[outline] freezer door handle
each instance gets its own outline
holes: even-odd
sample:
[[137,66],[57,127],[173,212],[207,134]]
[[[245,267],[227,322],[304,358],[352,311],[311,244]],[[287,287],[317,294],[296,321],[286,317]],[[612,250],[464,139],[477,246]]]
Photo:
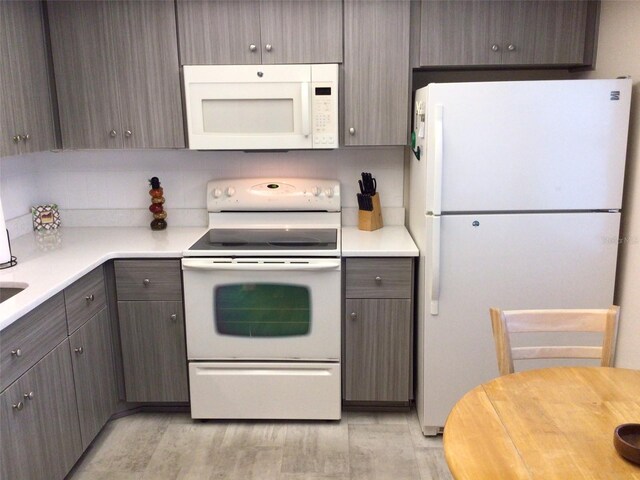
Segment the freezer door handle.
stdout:
[[432,212],[435,216],[441,214],[442,190],[443,150],[444,135],[443,128],[443,105],[437,104],[435,105],[434,120],[434,165],[433,169],[434,174],[433,189],[433,208]]
[[432,217],[431,258],[429,275],[430,281],[430,311],[431,315],[438,315],[439,311],[440,278],[440,263],[441,223],[440,225],[441,219],[439,216]]

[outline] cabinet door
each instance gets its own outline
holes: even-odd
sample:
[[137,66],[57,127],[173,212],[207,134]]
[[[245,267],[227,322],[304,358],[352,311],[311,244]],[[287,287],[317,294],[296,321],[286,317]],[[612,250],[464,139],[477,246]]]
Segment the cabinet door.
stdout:
[[[38,480],[63,479],[82,453],[82,447],[78,422],[77,409],[68,339],[65,340],[4,392],[0,398],[0,425],[2,440],[0,470],[1,478]],[[23,403],[20,409],[12,407],[19,402]]]
[[408,402],[410,394],[411,360],[411,299],[347,299],[345,311],[345,360],[344,399],[348,401],[373,402],[385,401]]
[[[502,41],[501,26],[502,20],[502,11],[501,2],[452,0],[448,1],[442,1],[422,0],[421,24],[420,63],[423,66],[496,65],[501,63]],[[496,49],[491,49],[494,44]]]
[[[260,14],[262,62],[266,64],[313,63],[342,63],[342,0],[263,0],[260,4]],[[269,50],[266,45],[272,46]]]
[[[2,107],[0,114],[0,130],[2,134],[0,141],[0,156],[46,150],[55,147],[53,117],[42,15],[42,3],[36,1],[0,2],[0,103]],[[22,140],[16,143],[13,138],[19,135]]]
[[345,54],[344,65],[345,145],[405,145],[407,141],[407,125],[409,105],[409,15],[410,3],[404,0],[375,0],[369,1],[345,0],[344,7],[344,48]]
[[188,401],[187,364],[183,310],[181,302],[169,301],[119,301],[118,307],[126,393],[126,400],[133,402],[165,402]]
[[87,448],[91,442],[114,412],[118,401],[118,396],[114,366],[111,329],[107,309],[105,308],[69,337],[70,343],[80,426],[83,449]]
[[[582,1],[561,1],[551,1],[505,2],[502,6],[505,10],[504,27],[504,37],[505,49],[503,53],[503,64],[533,64],[542,65],[565,64],[584,64],[584,58],[588,2]],[[513,45],[514,49],[510,50],[508,45]]]
[[115,78],[116,74],[117,55],[110,30],[107,2],[99,1],[82,2],[70,1],[47,2],[48,7],[52,49],[59,108],[63,147],[67,149],[80,148],[115,148],[123,146],[123,134],[121,126],[118,97],[119,91]]
[[180,43],[180,65],[206,64],[261,64],[260,19],[260,5],[258,0],[177,0],[177,9],[178,31]]
[[118,101],[120,102],[121,122],[124,138],[124,148],[176,148],[185,146],[180,87],[180,79],[177,48],[175,9],[173,2],[164,0],[152,2],[130,1],[108,2],[111,15],[111,25],[110,32],[116,45],[118,84]]

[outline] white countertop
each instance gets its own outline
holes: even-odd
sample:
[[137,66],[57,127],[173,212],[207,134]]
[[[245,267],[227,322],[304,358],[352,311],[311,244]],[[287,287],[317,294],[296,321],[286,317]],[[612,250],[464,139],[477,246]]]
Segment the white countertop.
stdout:
[[190,246],[208,230],[203,227],[170,227],[163,231],[153,231],[146,227],[104,227],[64,228],[42,235],[31,233],[20,237],[11,242],[12,252],[18,259],[18,265],[8,269],[0,270],[0,284],[10,287],[14,284],[27,283],[28,288],[0,304],[0,330],[1,330],[99,265],[112,258],[129,258],[152,257],[178,258]]
[[380,229],[372,231],[364,231],[360,230],[356,227],[342,227],[342,257],[413,257],[418,256],[419,252],[417,247],[407,230],[404,226],[386,226]]
[[[12,241],[12,253],[18,258],[18,265],[8,269],[0,270],[0,285],[7,287],[28,284],[26,289],[0,304],[0,331],[19,318],[106,261],[115,258],[181,258],[183,252],[208,230],[204,227],[170,227],[163,231],[153,231],[146,227],[102,227],[64,228],[44,234],[30,233]],[[361,231],[354,227],[342,227],[342,257],[401,256],[418,256],[418,250],[404,226],[388,226],[372,232]]]

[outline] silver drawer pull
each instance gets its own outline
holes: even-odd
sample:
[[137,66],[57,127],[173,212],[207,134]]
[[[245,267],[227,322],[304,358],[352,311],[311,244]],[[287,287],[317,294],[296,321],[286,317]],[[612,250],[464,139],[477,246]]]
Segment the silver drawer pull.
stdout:
[[83,347],[77,347],[79,348],[74,348],[74,352],[78,354],[83,354],[84,350],[83,351]]
[[28,400],[33,400],[34,398],[34,392],[30,391],[32,392],[26,393],[24,393],[23,397]]
[[356,312],[352,312],[350,315],[350,316],[352,320],[356,320],[357,318],[357,314]]
[[147,287],[150,285],[150,279],[146,278],[142,282],[144,286]]
[[22,356],[22,352],[20,348],[11,351],[11,355],[16,357],[20,357]]
[[171,314],[170,317],[171,321],[175,322],[177,319],[177,314],[173,313],[175,314]]
[[85,300],[88,302],[93,302],[95,299],[94,294],[89,294],[91,295],[85,296]]
[[382,278],[380,276],[376,276],[375,278],[375,282],[377,283],[381,283],[382,282]]
[[24,406],[23,402],[20,401],[16,403],[18,404],[12,404],[12,408],[16,409],[17,410],[21,410],[25,407]]

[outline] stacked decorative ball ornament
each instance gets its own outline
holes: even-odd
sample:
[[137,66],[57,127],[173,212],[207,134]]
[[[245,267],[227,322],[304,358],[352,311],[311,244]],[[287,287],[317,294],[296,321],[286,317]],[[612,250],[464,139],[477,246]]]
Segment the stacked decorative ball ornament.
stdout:
[[163,189],[158,178],[159,177],[152,177],[149,182],[151,187],[150,194],[152,203],[148,209],[153,213],[153,220],[150,224],[151,230],[161,230],[166,229],[167,223],[165,220],[167,214],[164,210],[163,205],[165,201],[163,194]]

